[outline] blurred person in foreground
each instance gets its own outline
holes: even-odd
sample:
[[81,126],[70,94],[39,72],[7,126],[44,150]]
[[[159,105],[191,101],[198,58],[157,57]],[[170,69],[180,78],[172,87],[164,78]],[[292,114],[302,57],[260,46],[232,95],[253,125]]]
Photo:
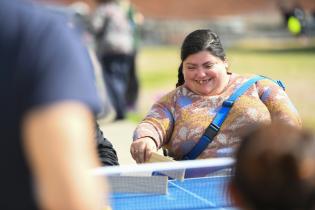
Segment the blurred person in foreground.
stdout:
[[[130,150],[133,158],[139,163],[147,161],[153,152],[162,147],[168,149],[170,156],[177,160],[202,159],[224,156],[232,156],[234,149],[238,147],[241,136],[249,132],[258,125],[276,120],[280,120],[297,127],[301,126],[301,121],[297,111],[287,95],[280,86],[270,79],[265,78],[254,83],[231,105],[227,100],[248,81],[253,77],[249,75],[240,75],[231,71],[229,67],[229,63],[218,35],[210,29],[195,30],[185,38],[181,48],[181,62],[178,72],[178,82],[175,89],[164,96],[154,104],[146,117],[136,128]],[[221,116],[222,107],[226,109],[231,108],[220,129],[214,123],[215,117]],[[204,137],[205,131],[209,132],[214,138]],[[195,158],[191,158],[190,154],[195,151],[196,147],[199,151],[194,153]],[[201,142],[205,147],[199,150]]]
[[310,210],[315,209],[315,138],[311,131],[295,129],[297,128],[284,124],[274,123],[270,125],[265,125],[244,137],[236,156],[235,174],[230,184],[230,191],[235,204],[243,209],[261,210],[266,209],[280,210],[284,209],[289,210]]
[[21,210],[48,209],[103,209],[106,202],[105,196],[106,186],[103,180],[91,176],[91,169],[100,166],[95,147],[94,133],[95,114],[101,109],[93,80],[93,74],[87,53],[82,44],[79,37],[70,29],[64,21],[28,1],[2,0],[0,4],[0,25],[1,29],[0,38],[0,92],[1,102],[0,111],[1,147],[0,160],[2,168],[0,178],[1,193],[0,209],[17,209]]
[[[91,48],[89,41],[90,36],[86,28],[87,23],[86,23],[85,19],[87,19],[89,8],[88,3],[80,2],[74,2],[68,6],[64,0],[58,4],[55,2],[45,2],[44,7],[54,14],[61,18],[64,18],[64,20],[74,32],[76,32],[81,38],[81,39],[88,51],[89,57],[91,61],[95,76],[95,81],[98,93],[101,99],[103,109],[98,113],[97,118],[102,118],[102,120],[109,115],[111,115],[111,110],[112,108],[109,100],[108,95],[104,90],[104,84],[100,84],[102,78],[99,71],[100,69],[99,64],[95,58],[94,52]],[[100,159],[103,166],[119,165],[117,153],[114,147],[110,141],[106,138],[105,138],[102,130],[98,122],[96,120],[95,125],[95,136],[96,144],[98,155]],[[76,7],[84,7],[86,11],[80,11],[84,9]],[[101,77],[101,79],[98,78]]]

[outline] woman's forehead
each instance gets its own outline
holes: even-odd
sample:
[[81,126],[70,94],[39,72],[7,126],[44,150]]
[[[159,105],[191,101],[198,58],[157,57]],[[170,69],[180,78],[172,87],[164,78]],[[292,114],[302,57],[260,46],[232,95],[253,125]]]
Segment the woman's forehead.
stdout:
[[219,58],[216,56],[215,56],[208,51],[202,51],[195,53],[188,56],[183,62],[187,64],[187,63],[191,63],[208,62],[206,61],[212,62],[216,62],[221,59]]

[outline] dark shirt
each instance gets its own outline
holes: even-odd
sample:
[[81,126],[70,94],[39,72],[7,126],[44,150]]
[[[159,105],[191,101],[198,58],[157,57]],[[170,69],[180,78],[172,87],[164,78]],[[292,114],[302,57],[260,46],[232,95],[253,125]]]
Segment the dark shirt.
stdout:
[[[88,46],[87,40],[84,39],[87,33],[87,29],[86,29],[83,17],[78,16],[78,14],[76,14],[74,10],[64,6],[48,6],[47,8],[48,10],[56,15],[60,16],[60,18],[63,18],[65,22],[70,25],[74,32],[78,34],[79,35],[86,46],[88,48],[87,44]],[[97,150],[101,163],[105,166],[119,165],[117,154],[111,142],[106,138],[105,139],[103,132],[97,122],[96,124],[95,137]]]
[[98,155],[101,161],[101,162],[104,166],[108,166],[119,165],[117,154],[112,144],[108,139],[104,138],[103,133],[98,124],[96,124],[96,135],[97,147]]
[[1,133],[0,148],[0,163],[1,167],[0,184],[0,209],[12,209],[16,210],[37,209],[34,199],[34,188],[31,175],[22,146],[21,122],[28,111],[34,108],[65,100],[79,101],[87,105],[95,114],[101,109],[94,84],[92,67],[89,62],[87,53],[76,35],[70,30],[64,22],[40,8],[21,1],[13,0],[0,0],[0,7],[0,99],[0,129]]

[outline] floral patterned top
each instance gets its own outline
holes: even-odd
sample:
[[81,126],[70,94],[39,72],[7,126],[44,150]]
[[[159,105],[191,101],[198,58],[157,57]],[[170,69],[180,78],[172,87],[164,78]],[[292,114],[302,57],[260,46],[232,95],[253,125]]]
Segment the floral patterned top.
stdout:
[[[163,97],[154,104],[146,117],[137,127],[134,133],[133,139],[136,140],[142,137],[151,137],[155,142],[159,148],[164,147],[168,149],[172,157],[179,159],[191,150],[198,141],[215,116],[224,101],[238,88],[251,77],[232,74],[229,82],[226,88],[220,95],[208,96],[199,95],[191,91],[185,87],[181,86],[170,92]],[[240,138],[252,130],[261,123],[268,123],[274,120],[280,120],[295,126],[301,127],[301,120],[297,111],[287,95],[277,84],[270,80],[264,79],[251,86],[243,95],[238,98],[231,109],[220,130],[213,140],[208,146],[200,155],[198,159],[223,156],[231,156],[222,153],[235,148],[239,145]]]

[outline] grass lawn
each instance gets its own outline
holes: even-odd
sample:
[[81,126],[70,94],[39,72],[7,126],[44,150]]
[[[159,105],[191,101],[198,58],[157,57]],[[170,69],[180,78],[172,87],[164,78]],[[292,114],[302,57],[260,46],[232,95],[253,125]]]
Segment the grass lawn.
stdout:
[[[301,43],[291,40],[286,42],[259,40],[249,40],[226,50],[230,65],[230,71],[242,74],[247,73],[252,73],[259,74],[282,80],[287,85],[287,92],[293,102],[296,106],[304,122],[304,126],[309,127],[315,130],[315,40],[312,40],[303,47],[300,47]],[[129,113],[129,120],[139,122],[145,115],[153,103],[162,95],[174,88],[177,81],[177,69],[180,61],[179,54],[180,54],[179,47],[169,46],[161,47],[146,47],[142,48],[138,58],[138,75],[140,79],[141,89],[138,105],[139,105],[138,113]]]

